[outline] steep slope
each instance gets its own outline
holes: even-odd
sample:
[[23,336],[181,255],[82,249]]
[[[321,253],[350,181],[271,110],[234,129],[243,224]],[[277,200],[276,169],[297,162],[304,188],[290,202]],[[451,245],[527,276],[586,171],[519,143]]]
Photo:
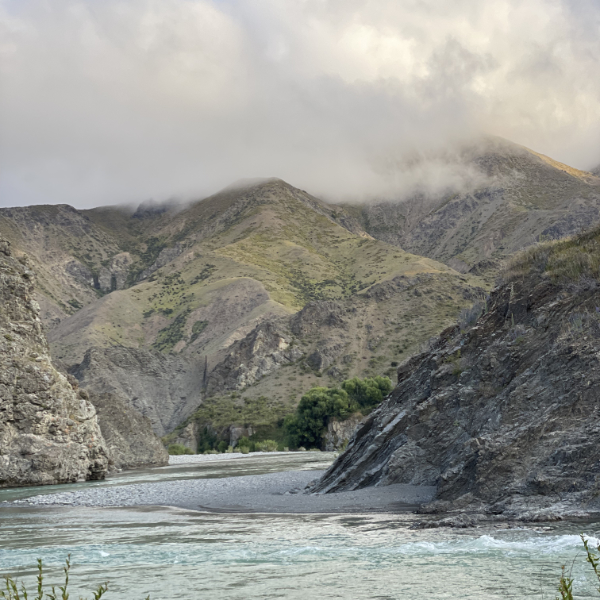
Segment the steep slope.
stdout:
[[[339,211],[278,179],[241,184],[192,205],[143,205],[134,212],[110,207],[79,212],[64,206],[4,210],[0,223],[20,241],[22,250],[32,249],[39,263],[49,256],[45,269],[57,290],[54,300],[46,295],[46,305],[83,289],[75,314],[46,320],[54,356],[67,364],[86,388],[119,396],[150,419],[154,429],[160,436],[186,419],[207,396],[219,401],[235,392],[240,403],[267,395],[292,409],[305,389],[326,375],[333,382],[344,376],[389,371],[408,352],[452,322],[459,310],[483,293],[477,277],[461,275],[441,263],[413,255],[368,236],[349,219],[344,223]],[[290,318],[309,304],[316,315],[331,301],[346,313],[342,327],[297,328]],[[295,347],[292,360],[271,359],[268,346],[243,341],[260,337],[263,326],[277,331]],[[27,232],[34,222],[42,220],[34,236]],[[285,378],[277,373],[284,363],[289,370]],[[401,302],[400,316],[394,305]]]
[[[47,321],[53,355],[66,364],[86,388],[119,396],[150,419],[155,432],[162,435],[184,420],[208,397],[214,402],[230,402],[234,392],[238,404],[268,396],[290,412],[306,389],[326,376],[332,383],[342,377],[392,371],[396,363],[454,320],[459,310],[484,293],[477,277],[461,275],[445,265],[373,239],[334,208],[278,179],[239,184],[192,205],[141,205],[135,212],[110,207],[81,212],[62,207],[44,220],[34,239],[48,239],[47,246],[36,246],[23,232],[43,207],[5,211],[0,224],[19,233],[23,250],[30,244],[41,262],[49,247],[59,249],[46,267],[48,272],[76,263],[82,268],[65,270],[55,279],[62,295],[81,285],[89,295],[74,314]],[[292,317],[307,306],[314,306],[302,318],[328,311],[332,301],[345,315],[340,328],[323,322],[317,327],[298,327]],[[268,331],[271,340],[288,339],[294,350],[273,358],[269,343],[255,342]],[[288,368],[287,377],[278,373],[283,364]],[[84,267],[89,269],[84,278],[76,279]]]
[[[95,226],[85,214],[67,205],[0,208],[0,233],[12,243],[13,251],[19,254],[26,253],[30,260],[37,275],[36,297],[41,307],[41,318],[50,327],[112,289],[125,287],[129,265],[133,259],[129,253],[123,251],[115,233]],[[116,213],[121,214],[120,208]]]
[[567,514],[591,514],[599,511],[598,484],[600,477],[600,416],[597,399],[600,393],[600,325],[598,295],[600,276],[600,228],[570,240],[537,246],[517,257],[505,273],[505,283],[491,294],[486,311],[472,328],[450,327],[429,348],[398,367],[398,387],[356,432],[347,449],[318,483],[314,491],[326,492],[397,483],[437,486],[436,501],[424,512],[470,511],[476,518],[493,517],[544,520]]
[[345,206],[343,212],[353,216],[358,224],[374,237],[399,246],[408,251],[444,262],[464,272],[484,260],[483,270],[496,271],[499,263],[488,259],[502,259],[542,239],[557,239],[577,232],[600,220],[600,179],[505,140],[489,137],[474,145],[458,149],[449,159],[470,167],[478,172],[483,183],[468,193],[452,190],[444,195],[434,196],[420,195],[400,201],[376,201],[360,206]]
[[168,452],[157,435],[153,432],[152,423],[137,410],[130,407],[125,397],[110,393],[97,393],[91,390],[90,399],[96,410],[101,431],[105,441],[110,459],[110,470],[121,470],[152,466],[164,466],[168,464]]
[[39,309],[33,298],[33,274],[26,260],[18,260],[12,256],[9,243],[0,238],[0,299],[2,303],[0,320],[0,486],[43,485],[104,478],[108,465],[107,451],[96,417],[96,413],[85,392],[77,393],[67,379],[53,367],[38,314]]
[[149,419],[155,432],[161,436],[170,431],[185,419],[201,403],[204,376],[202,363],[176,356],[166,356],[155,350],[136,349],[117,346],[106,348],[90,348],[86,353],[82,362],[71,369],[70,373],[76,377],[81,386],[94,391],[95,396],[112,397],[119,399],[140,414]]
[[129,347],[152,347],[166,352],[214,354],[245,335],[265,318],[294,313],[310,301],[345,299],[376,283],[404,274],[453,272],[445,266],[425,258],[414,256],[364,235],[353,234],[329,219],[327,206],[279,180],[269,180],[253,186],[224,192],[173,214],[153,216],[153,263],[137,264],[135,278],[139,283],[131,288],[115,291],[81,310],[54,328],[49,337],[57,356],[70,364],[81,361],[84,353],[91,346],[123,345]]

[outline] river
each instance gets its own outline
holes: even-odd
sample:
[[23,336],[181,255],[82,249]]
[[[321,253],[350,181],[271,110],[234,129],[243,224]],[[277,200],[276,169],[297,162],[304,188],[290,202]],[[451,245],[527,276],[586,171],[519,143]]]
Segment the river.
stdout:
[[[36,558],[43,558],[49,582],[58,583],[64,558],[71,553],[71,597],[90,596],[92,587],[109,580],[108,600],[141,600],[149,594],[153,600],[276,599],[385,599],[404,600],[541,598],[554,599],[561,565],[566,564],[575,577],[576,598],[600,598],[600,594],[594,595],[590,567],[585,562],[578,534],[582,532],[592,538],[600,538],[600,523],[566,523],[508,529],[492,528],[456,530],[446,529],[412,530],[413,514],[261,514],[207,513],[162,507],[118,508],[2,506],[0,510],[0,573],[16,575],[34,589]],[[0,502],[78,488],[127,485],[140,482],[222,477],[274,472],[289,469],[323,469],[333,457],[324,453],[295,453],[135,471],[120,474],[104,482],[0,491]]]

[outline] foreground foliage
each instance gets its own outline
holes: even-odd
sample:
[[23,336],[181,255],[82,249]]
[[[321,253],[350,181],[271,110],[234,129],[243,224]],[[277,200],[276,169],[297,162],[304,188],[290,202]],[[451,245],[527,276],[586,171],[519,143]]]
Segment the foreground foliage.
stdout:
[[[65,580],[64,585],[57,588],[53,585],[50,592],[44,591],[44,582],[43,565],[41,559],[37,559],[37,565],[38,573],[37,578],[36,595],[34,600],[51,600],[68,600],[70,596],[68,591],[69,579],[69,573],[71,566],[70,553],[66,560],[65,568],[63,568]],[[29,596],[24,584],[16,581],[11,576],[5,576],[5,589],[0,591],[0,598],[7,600],[28,600]],[[99,586],[96,591],[92,592],[92,596],[93,600],[99,600],[108,590],[108,583],[104,583]],[[145,600],[150,600],[150,596],[147,596]],[[80,600],[85,600],[80,596]]]
[[[595,549],[591,549],[588,541],[582,533],[580,536],[584,546],[586,554],[586,561],[591,565],[599,585],[600,583],[600,543]],[[562,568],[562,575],[559,582],[558,590],[560,594],[560,599],[557,596],[556,600],[574,600],[573,589],[574,578],[566,574],[566,570],[564,566]],[[600,594],[600,585],[596,589]]]

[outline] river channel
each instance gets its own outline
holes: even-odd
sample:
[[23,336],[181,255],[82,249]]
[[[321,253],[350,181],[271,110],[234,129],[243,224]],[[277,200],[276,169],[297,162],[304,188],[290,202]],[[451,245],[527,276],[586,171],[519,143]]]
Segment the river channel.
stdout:
[[[0,504],[0,574],[12,574],[34,588],[36,559],[43,558],[49,582],[58,583],[65,557],[71,554],[71,598],[91,596],[91,589],[105,581],[110,582],[106,600],[141,600],[149,594],[152,600],[237,600],[283,598],[292,600],[335,599],[437,600],[442,599],[554,599],[561,566],[566,565],[575,578],[576,598],[600,598],[594,591],[590,568],[585,562],[578,534],[582,531],[594,541],[600,538],[600,523],[559,523],[535,527],[411,530],[416,517],[410,513],[384,514],[254,514],[201,512],[166,507],[112,508],[69,506],[39,506]],[[144,482],[231,477],[291,470],[323,470],[334,457],[323,453],[291,453],[287,455],[265,455],[127,472],[102,482],[0,491],[0,503],[69,490],[129,485]]]

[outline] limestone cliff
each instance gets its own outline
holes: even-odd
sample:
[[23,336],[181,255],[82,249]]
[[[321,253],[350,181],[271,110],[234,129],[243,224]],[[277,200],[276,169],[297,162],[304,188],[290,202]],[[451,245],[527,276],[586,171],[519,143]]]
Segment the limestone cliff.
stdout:
[[39,317],[39,307],[33,299],[34,278],[26,260],[13,257],[9,243],[0,238],[0,401],[0,487],[12,486],[53,484],[104,478],[108,465],[107,450],[98,423],[95,410],[84,394],[77,393],[62,374],[57,371],[51,363],[48,347]]
[[408,360],[398,368],[398,386],[356,432],[348,447],[315,487],[316,491],[329,492],[400,483],[437,486],[436,500],[428,511],[471,510],[488,517],[500,514],[502,518],[549,519],[566,514],[587,514],[600,511],[600,405],[600,229],[572,240],[535,247],[515,261],[505,276],[506,283],[495,290],[487,302],[487,309],[472,328],[449,327],[426,351]]

